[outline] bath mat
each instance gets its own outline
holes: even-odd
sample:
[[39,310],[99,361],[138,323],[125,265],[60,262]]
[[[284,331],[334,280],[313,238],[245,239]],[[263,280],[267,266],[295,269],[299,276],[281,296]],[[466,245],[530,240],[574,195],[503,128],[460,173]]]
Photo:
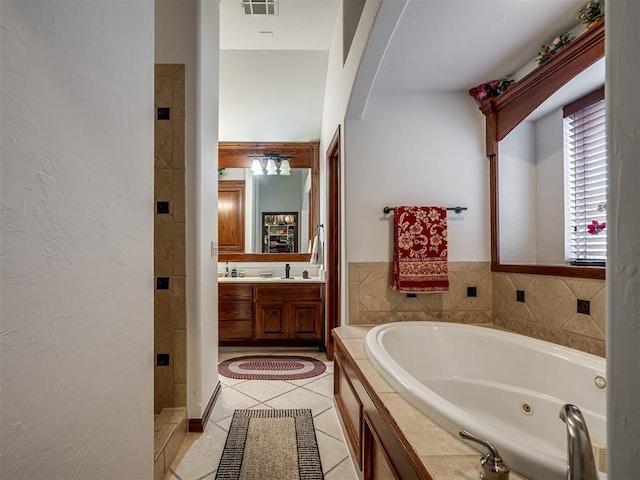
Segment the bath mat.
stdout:
[[274,355],[255,355],[247,356],[237,357],[221,362],[218,367],[219,374],[229,378],[240,379],[267,380],[295,380],[309,378],[322,374],[326,369],[326,365],[322,362],[312,357],[300,356]]
[[280,409],[278,410],[235,410],[215,479],[220,480],[320,480],[324,479],[312,416],[311,409]]

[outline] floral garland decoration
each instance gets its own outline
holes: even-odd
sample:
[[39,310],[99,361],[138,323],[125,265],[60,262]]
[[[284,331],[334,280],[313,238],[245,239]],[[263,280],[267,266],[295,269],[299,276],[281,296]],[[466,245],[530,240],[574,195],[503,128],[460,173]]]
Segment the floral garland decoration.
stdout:
[[506,91],[511,84],[515,81],[509,78],[504,78],[499,80],[494,80],[490,82],[479,85],[469,90],[469,94],[481,103],[485,99],[497,96]]
[[582,23],[588,25],[598,20],[604,16],[603,6],[599,0],[590,0],[584,7],[579,10],[578,19]]
[[565,45],[569,43],[573,39],[572,34],[569,32],[560,35],[554,39],[550,45],[542,45],[539,51],[537,61],[539,65],[545,62]]

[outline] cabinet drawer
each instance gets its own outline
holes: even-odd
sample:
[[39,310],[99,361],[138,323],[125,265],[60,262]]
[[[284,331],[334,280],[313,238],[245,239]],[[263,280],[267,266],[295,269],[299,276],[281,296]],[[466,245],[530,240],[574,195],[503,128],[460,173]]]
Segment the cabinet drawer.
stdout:
[[254,338],[253,325],[253,321],[249,320],[230,320],[219,323],[219,340],[251,340]]
[[223,321],[228,320],[253,320],[253,302],[249,301],[219,301],[218,307],[219,313],[219,320]]
[[258,300],[272,300],[285,301],[308,300],[322,300],[322,285],[320,284],[311,285],[289,284],[278,284],[280,285],[258,286],[256,289],[256,296]]
[[219,284],[218,291],[219,300],[253,300],[253,287],[249,285],[239,285],[223,284]]

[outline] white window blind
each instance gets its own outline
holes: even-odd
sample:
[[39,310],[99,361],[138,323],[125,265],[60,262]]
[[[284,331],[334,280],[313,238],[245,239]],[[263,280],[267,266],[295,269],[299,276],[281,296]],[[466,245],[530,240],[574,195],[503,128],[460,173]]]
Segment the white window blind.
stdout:
[[589,232],[589,226],[594,220],[599,224],[606,223],[607,165],[605,116],[605,104],[602,93],[598,95],[591,94],[591,100],[580,99],[579,109],[565,107],[565,143],[568,173],[567,178],[569,209],[568,213],[570,261],[574,264],[586,264],[606,261],[607,233],[606,228],[595,234]]

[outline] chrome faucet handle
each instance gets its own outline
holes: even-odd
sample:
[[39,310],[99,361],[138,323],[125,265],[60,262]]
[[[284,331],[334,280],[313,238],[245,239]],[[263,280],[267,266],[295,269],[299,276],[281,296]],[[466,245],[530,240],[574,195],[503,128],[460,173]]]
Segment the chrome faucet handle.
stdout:
[[459,436],[464,439],[479,443],[489,450],[489,452],[481,457],[480,463],[483,470],[480,474],[480,478],[483,480],[508,480],[510,471],[510,467],[504,462],[496,448],[491,443],[486,440],[476,436],[465,430],[461,429],[459,432]]

